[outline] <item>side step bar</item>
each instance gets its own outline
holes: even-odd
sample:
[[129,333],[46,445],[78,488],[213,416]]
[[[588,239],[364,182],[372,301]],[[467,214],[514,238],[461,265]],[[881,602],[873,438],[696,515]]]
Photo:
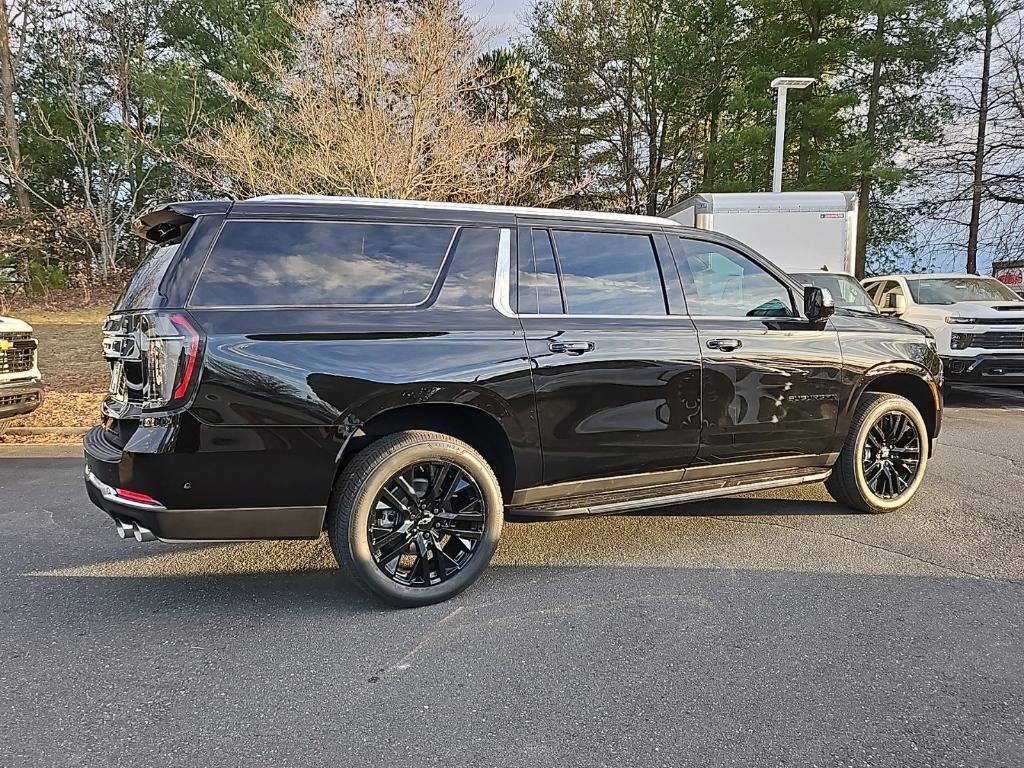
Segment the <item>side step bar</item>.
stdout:
[[156,539],[155,535],[151,530],[132,521],[127,521],[119,519],[115,520],[117,534],[119,538],[126,540],[133,538],[138,542],[152,541]]
[[580,506],[558,507],[556,503],[538,503],[534,505],[507,508],[505,517],[510,520],[531,521],[583,516],[616,514],[635,510],[710,499],[751,492],[825,481],[831,474],[831,468],[808,468],[801,472],[782,476],[753,478],[748,482],[726,483],[711,481],[714,485],[710,488],[708,481],[690,481],[691,489],[685,490],[686,483],[681,483],[662,489],[663,493],[657,493],[657,488],[642,489],[647,493],[632,493],[632,498],[617,500],[594,497]]

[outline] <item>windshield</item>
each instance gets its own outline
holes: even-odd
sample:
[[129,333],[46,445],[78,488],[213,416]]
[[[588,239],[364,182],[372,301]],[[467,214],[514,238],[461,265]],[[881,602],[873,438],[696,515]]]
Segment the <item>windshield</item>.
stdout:
[[991,278],[971,277],[955,278],[907,279],[911,295],[916,303],[936,305],[975,301],[991,302],[996,301],[1021,301],[1019,297],[997,280]]
[[802,285],[809,285],[828,290],[832,295],[836,308],[857,311],[872,314],[879,314],[877,309],[859,282],[851,276],[841,274],[819,273],[796,273],[791,276]]

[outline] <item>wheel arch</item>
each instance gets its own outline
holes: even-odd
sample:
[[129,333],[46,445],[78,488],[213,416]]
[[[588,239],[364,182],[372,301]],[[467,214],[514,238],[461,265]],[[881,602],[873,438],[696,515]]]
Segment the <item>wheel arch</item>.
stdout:
[[376,440],[387,435],[412,429],[442,432],[463,441],[479,452],[492,468],[499,483],[503,499],[508,503],[516,487],[518,467],[511,440],[497,418],[481,408],[466,404],[428,402],[394,407],[381,411],[365,421],[352,433],[339,454],[335,476],[335,481],[355,454]]
[[850,404],[849,414],[853,413],[865,393],[888,393],[902,396],[911,401],[921,414],[927,428],[930,444],[937,435],[941,424],[941,413],[942,401],[938,383],[924,367],[911,364],[885,364],[872,369],[865,374],[861,386]]

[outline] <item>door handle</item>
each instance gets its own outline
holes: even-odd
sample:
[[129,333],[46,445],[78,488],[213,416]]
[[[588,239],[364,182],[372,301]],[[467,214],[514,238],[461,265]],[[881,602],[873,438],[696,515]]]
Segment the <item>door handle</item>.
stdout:
[[580,355],[586,352],[594,350],[595,346],[593,342],[581,341],[569,341],[565,342],[559,341],[549,343],[549,350],[553,353],[562,353],[572,355]]
[[721,338],[717,339],[711,339],[707,340],[706,344],[707,348],[728,352],[736,350],[742,346],[741,340],[732,338]]

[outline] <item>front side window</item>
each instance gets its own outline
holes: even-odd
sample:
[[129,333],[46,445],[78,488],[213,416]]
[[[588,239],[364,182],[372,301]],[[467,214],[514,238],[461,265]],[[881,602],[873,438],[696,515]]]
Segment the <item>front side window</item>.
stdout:
[[667,310],[662,280],[651,238],[646,235],[617,233],[556,230],[552,232],[559,265],[567,314],[580,315],[667,315]]
[[195,306],[415,305],[428,299],[456,229],[448,226],[299,221],[228,221],[201,273],[190,303]]
[[730,248],[715,243],[678,237],[682,255],[677,258],[690,315],[734,317],[793,317],[791,296],[786,286],[754,261]]
[[858,281],[849,275],[819,272],[812,273],[794,273],[790,276],[802,285],[808,285],[828,290],[831,294],[837,308],[878,315],[878,311],[869,295]]

